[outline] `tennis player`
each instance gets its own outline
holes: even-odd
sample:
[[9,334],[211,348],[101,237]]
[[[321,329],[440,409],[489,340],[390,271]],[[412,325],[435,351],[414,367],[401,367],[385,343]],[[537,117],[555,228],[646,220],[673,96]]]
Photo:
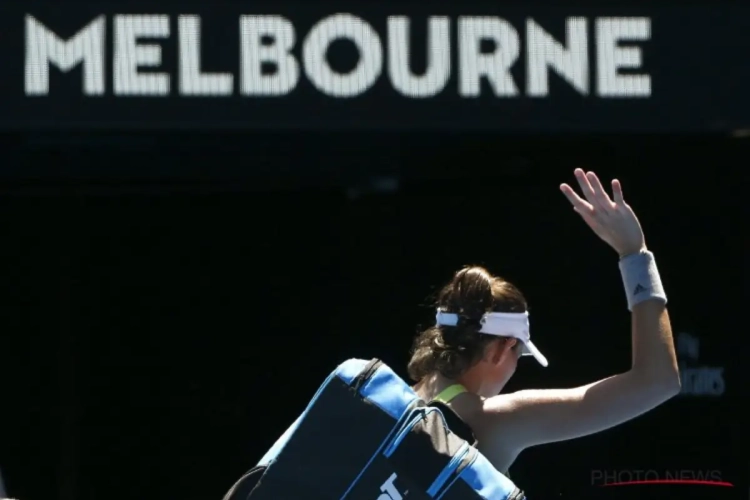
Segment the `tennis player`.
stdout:
[[567,440],[596,433],[623,423],[652,409],[676,395],[681,387],[665,295],[653,254],[647,250],[641,226],[631,207],[625,202],[619,181],[612,180],[613,198],[609,197],[596,174],[577,169],[574,174],[581,191],[580,195],[567,184],[559,186],[573,208],[596,234],[617,252],[632,324],[632,365],[629,370],[581,387],[567,389],[527,390],[506,394],[499,394],[515,371],[519,355],[531,355],[545,367],[548,361],[531,341],[526,300],[517,287],[479,267],[468,267],[460,270],[438,296],[435,325],[417,336],[408,369],[416,383],[415,390],[422,399],[441,406],[452,430],[476,445],[498,470],[506,472],[522,450],[531,446]]

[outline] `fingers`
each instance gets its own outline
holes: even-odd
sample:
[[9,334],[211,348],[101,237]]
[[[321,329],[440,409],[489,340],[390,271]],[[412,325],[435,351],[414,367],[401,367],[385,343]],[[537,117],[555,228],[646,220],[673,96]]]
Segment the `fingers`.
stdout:
[[[575,212],[578,213],[587,225],[596,231],[598,227],[598,224],[595,218],[595,209],[593,205],[579,196],[569,184],[562,184],[560,188],[572,205]],[[579,178],[579,184],[581,181],[577,173],[576,177]],[[582,175],[583,179],[585,180],[585,174]]]
[[619,206],[624,206],[625,204],[624,198],[621,185],[618,179],[614,179],[611,184],[612,184],[614,199],[615,203]]
[[594,190],[585,172],[582,169],[578,168],[574,170],[574,174],[583,194],[587,201],[593,205],[595,202],[595,195]]
[[560,188],[563,193],[576,210],[579,208],[588,212],[593,210],[593,206],[585,200],[580,197],[575,191],[572,187],[567,184],[561,184]]
[[621,186],[618,180],[612,180],[612,186],[613,194],[611,199],[598,177],[592,172],[587,173],[580,169],[575,169],[575,176],[583,193],[583,197],[579,196],[572,187],[567,184],[562,184],[560,188],[572,205],[574,210],[595,233],[605,241],[612,245],[612,233],[623,224],[623,216],[631,211],[624,199]]
[[573,206],[574,211],[579,214],[582,218],[592,229],[597,230],[598,224],[595,218],[595,209],[590,203],[580,198],[570,186],[566,184],[562,184],[560,187],[562,192],[564,193]]
[[[601,182],[594,172],[586,172],[578,167],[574,173],[585,199],[591,207],[595,209],[596,214],[603,216],[617,207],[604,188]],[[576,206],[571,195],[575,195],[578,205],[583,201],[570,187],[564,189],[562,185],[561,188],[571,202]],[[619,195],[622,194],[620,189]]]
[[613,204],[607,193],[604,189],[600,181],[594,172],[587,172],[586,177],[592,187],[594,194],[594,203],[600,208],[604,210],[610,210],[614,208]]

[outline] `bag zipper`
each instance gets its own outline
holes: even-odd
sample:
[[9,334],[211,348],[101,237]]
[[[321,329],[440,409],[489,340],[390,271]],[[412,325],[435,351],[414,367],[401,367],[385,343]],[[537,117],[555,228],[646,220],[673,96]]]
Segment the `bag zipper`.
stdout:
[[434,498],[436,495],[445,484],[451,476],[458,468],[464,458],[469,452],[470,446],[465,442],[459,449],[433,483],[427,490],[427,494],[430,498]]

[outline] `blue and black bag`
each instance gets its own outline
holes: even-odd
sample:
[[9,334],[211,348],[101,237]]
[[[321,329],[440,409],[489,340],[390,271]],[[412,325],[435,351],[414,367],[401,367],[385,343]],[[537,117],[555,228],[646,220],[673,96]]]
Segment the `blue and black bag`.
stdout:
[[497,471],[476,448],[449,429],[441,409],[421,401],[414,391],[386,365],[377,359],[370,361],[351,359],[341,364],[324,382],[299,418],[277,441],[256,466],[238,481],[227,494],[224,500],[439,500],[524,500],[525,496],[508,477]]

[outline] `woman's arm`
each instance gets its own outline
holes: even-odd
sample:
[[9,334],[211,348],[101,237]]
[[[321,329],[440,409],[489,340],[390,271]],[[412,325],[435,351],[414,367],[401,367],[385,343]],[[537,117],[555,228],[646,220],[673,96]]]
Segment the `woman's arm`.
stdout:
[[[679,375],[666,302],[654,265],[640,273],[629,271],[645,289],[644,301],[635,290],[626,290],[632,303],[632,366],[628,371],[579,388],[544,390],[529,390],[487,399],[484,404],[483,423],[478,431],[484,443],[483,448],[494,446],[493,442],[506,451],[517,452],[530,446],[580,437],[601,431],[625,422],[650,410],[677,394],[680,389]],[[619,184],[614,180],[615,202],[609,199],[595,175],[577,170],[576,175],[588,202],[581,199],[566,185],[563,189],[576,210],[600,237],[609,243],[624,258],[641,260],[637,265],[646,266],[650,257],[645,253],[645,245],[640,225],[632,211],[624,202]]]
[[497,429],[489,439],[518,452],[528,447],[541,444],[572,439],[602,431],[630,420],[652,409],[677,394],[680,389],[679,375],[674,352],[668,315],[663,305],[655,301],[647,301],[635,306],[633,312],[633,365],[629,371],[599,381],[592,384],[570,389],[528,390],[486,399],[484,407],[484,421]]

